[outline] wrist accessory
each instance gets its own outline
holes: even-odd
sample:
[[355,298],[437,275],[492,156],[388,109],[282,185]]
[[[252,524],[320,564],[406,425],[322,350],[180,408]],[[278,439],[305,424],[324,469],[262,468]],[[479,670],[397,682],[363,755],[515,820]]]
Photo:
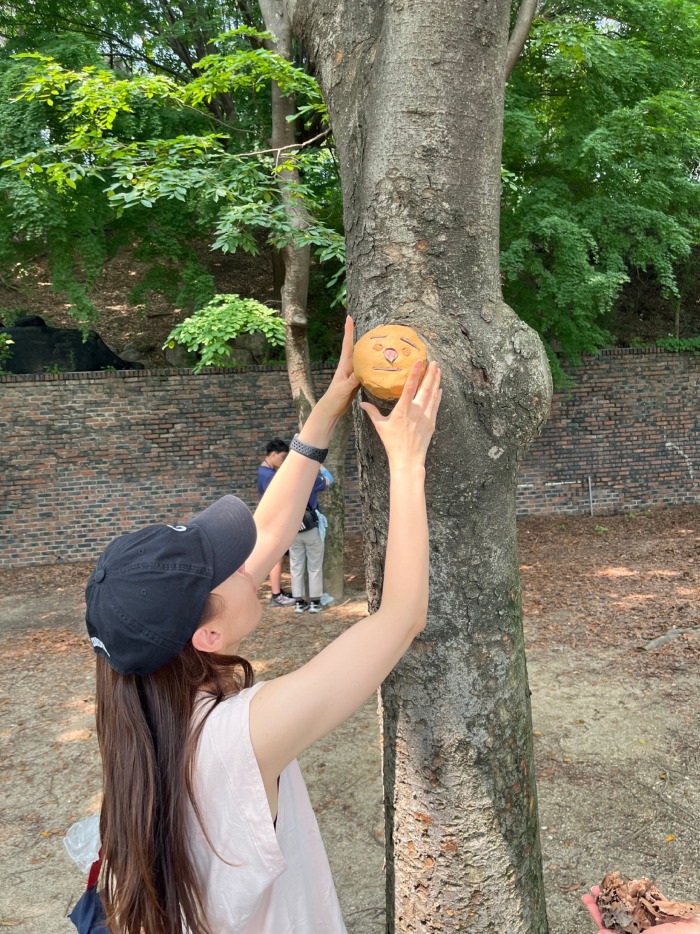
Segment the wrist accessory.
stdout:
[[295,434],[290,445],[290,450],[298,453],[319,463],[323,463],[326,458],[328,453],[328,449],[320,449],[307,444],[299,440],[298,434]]

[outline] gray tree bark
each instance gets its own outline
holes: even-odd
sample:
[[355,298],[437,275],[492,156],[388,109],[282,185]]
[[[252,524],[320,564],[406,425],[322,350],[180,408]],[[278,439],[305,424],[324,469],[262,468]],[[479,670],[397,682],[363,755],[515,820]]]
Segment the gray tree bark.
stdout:
[[505,71],[506,80],[509,78],[523,50],[533,21],[537,12],[538,0],[521,0],[515,24],[509,39],[506,52]]
[[323,572],[325,591],[337,600],[343,598],[344,584],[345,505],[345,461],[352,424],[351,414],[348,414],[341,419],[336,428],[326,464],[334,478],[334,483],[323,495],[321,508],[329,520],[325,543]]
[[[445,395],[428,464],[428,500],[431,534],[431,595],[427,628],[382,688],[389,931],[455,931],[542,934],[547,930],[541,870],[528,686],[523,641],[515,518],[516,471],[527,447],[547,416],[552,384],[541,341],[503,302],[500,285],[498,231],[503,96],[510,0],[284,0],[292,26],[314,62],[329,109],[341,164],[347,246],[349,306],[360,334],[382,322],[397,322],[415,327],[442,368]],[[357,418],[370,608],[379,605],[387,530],[388,484],[385,456],[366,420]]]

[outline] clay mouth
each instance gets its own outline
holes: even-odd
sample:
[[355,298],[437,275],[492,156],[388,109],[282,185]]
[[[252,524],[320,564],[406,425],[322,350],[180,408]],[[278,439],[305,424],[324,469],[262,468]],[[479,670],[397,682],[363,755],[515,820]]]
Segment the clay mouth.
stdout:
[[400,368],[390,368],[378,367],[374,367],[373,369],[374,371],[389,372],[400,372]]

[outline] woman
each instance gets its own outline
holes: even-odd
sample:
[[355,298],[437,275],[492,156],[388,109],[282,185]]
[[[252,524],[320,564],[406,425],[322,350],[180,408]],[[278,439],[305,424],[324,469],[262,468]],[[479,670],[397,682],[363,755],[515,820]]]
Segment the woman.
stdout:
[[402,396],[388,418],[367,402],[361,404],[385,445],[390,471],[390,519],[381,608],[354,625],[305,665],[285,676],[254,685],[251,667],[240,655],[240,643],[258,624],[262,611],[255,592],[294,538],[335,425],[348,408],[359,386],[352,370],[352,321],[347,320],[340,363],[329,389],[314,408],[253,516],[236,497],[224,497],[185,525],[157,526],[117,538],[103,553],[87,588],[87,627],[97,655],[97,725],[104,772],[104,795],[100,823],[103,859],[100,884],[109,930],[117,934],[311,934],[345,932],[324,849],[295,757],[351,715],[373,693],[425,625],[428,596],[428,540],[423,465],[441,397],[439,369],[432,363],[418,389],[422,364],[414,366]]

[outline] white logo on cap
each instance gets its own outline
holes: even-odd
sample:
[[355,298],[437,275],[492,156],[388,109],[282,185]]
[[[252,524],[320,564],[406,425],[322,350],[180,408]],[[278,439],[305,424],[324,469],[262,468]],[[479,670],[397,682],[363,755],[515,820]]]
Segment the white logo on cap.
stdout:
[[177,532],[183,532],[187,530],[187,527],[182,525],[175,526],[171,525],[167,526]]
[[100,648],[105,652],[108,657],[111,657],[103,642],[99,638],[95,637],[91,637],[91,642],[95,648]]

